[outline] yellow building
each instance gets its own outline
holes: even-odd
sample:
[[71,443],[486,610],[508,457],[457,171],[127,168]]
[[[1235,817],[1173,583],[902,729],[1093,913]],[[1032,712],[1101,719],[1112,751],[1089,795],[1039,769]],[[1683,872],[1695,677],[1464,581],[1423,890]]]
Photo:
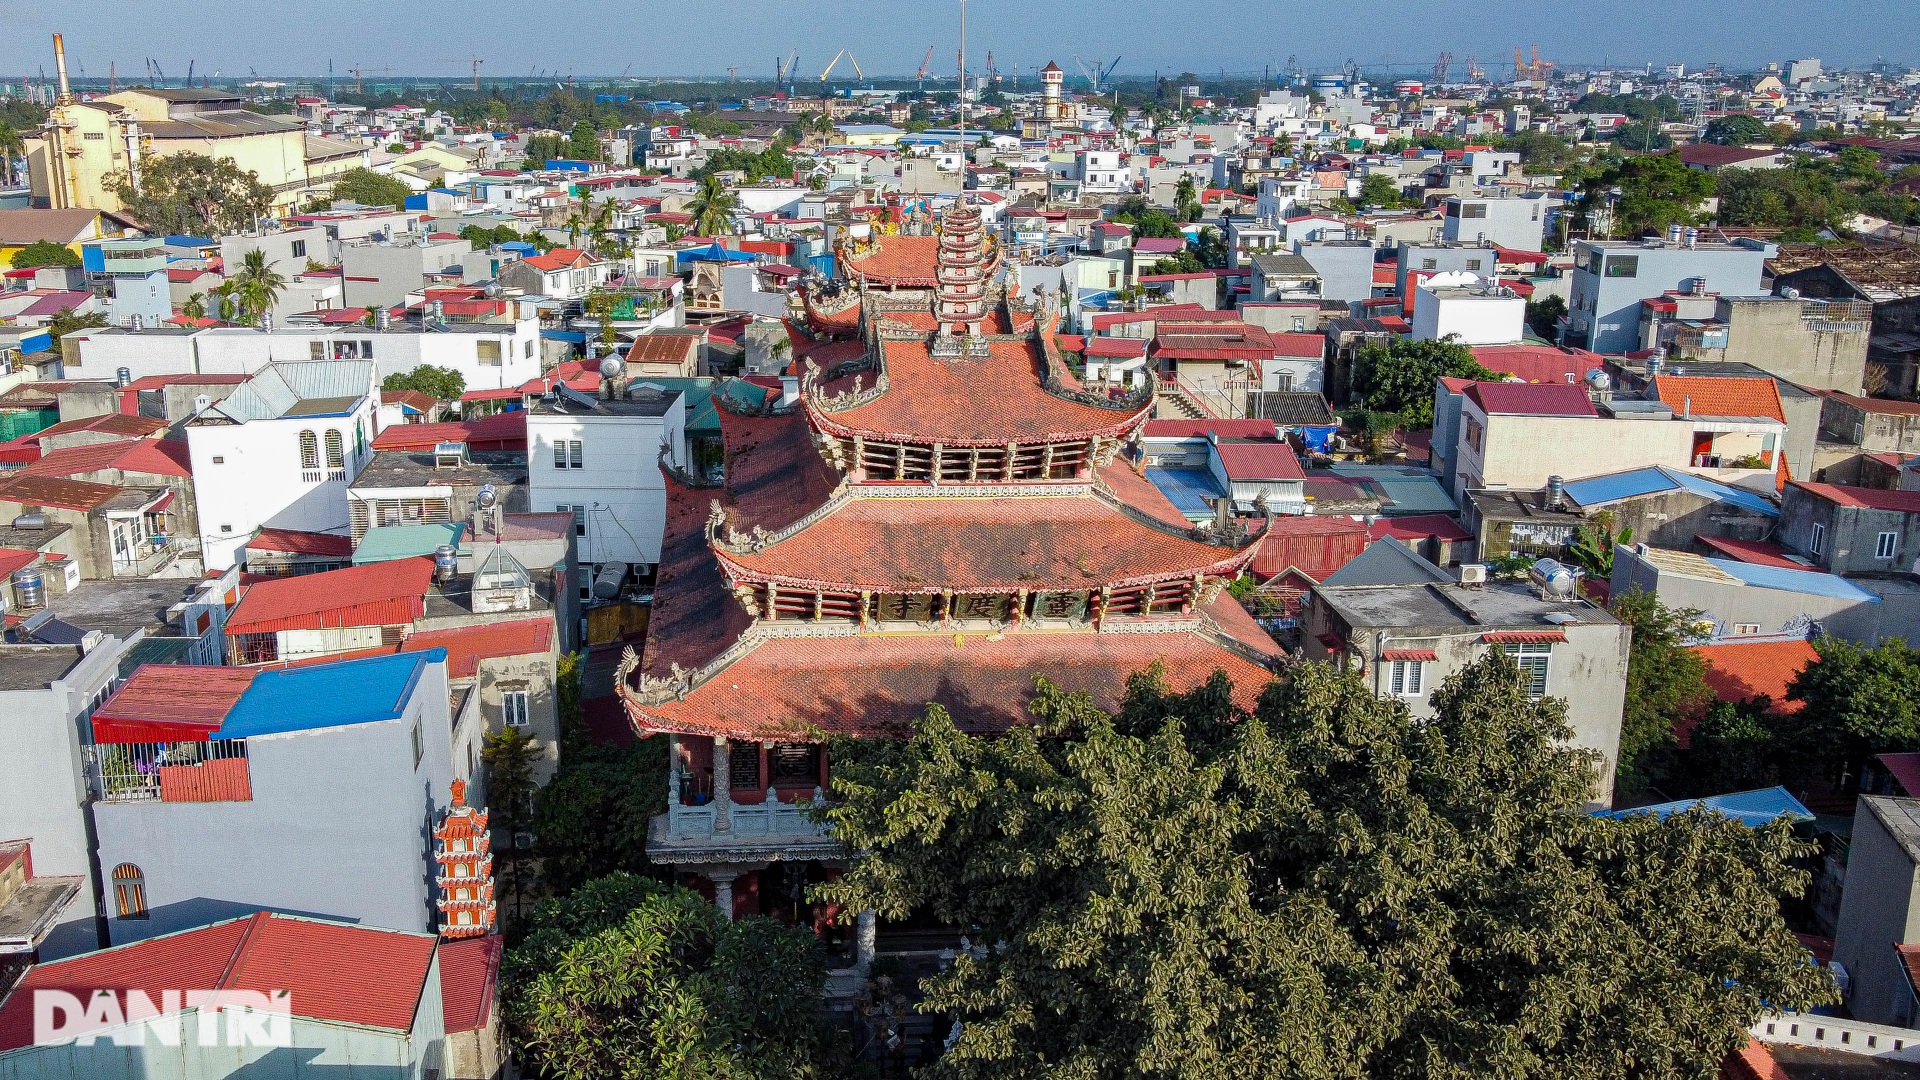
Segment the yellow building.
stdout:
[[22,248],[37,242],[51,242],[61,244],[79,256],[83,243],[127,235],[129,222],[110,214],[84,209],[0,209],[0,267],[9,267],[14,255]]
[[367,153],[347,144],[307,136],[303,123],[290,117],[264,115],[244,109],[241,96],[216,90],[138,88],[82,102],[63,92],[40,137],[27,140],[31,191],[35,207],[121,210],[123,205],[112,189],[118,177],[130,173],[137,185],[140,161],[182,153],[230,159],[272,189],[274,211],[292,210],[346,169],[366,163]]

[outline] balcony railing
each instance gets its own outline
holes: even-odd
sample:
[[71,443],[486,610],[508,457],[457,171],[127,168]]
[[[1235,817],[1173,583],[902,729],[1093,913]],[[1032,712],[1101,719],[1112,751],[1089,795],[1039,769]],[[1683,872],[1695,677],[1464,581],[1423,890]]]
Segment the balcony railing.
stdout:
[[246,801],[252,799],[246,740],[234,739],[199,742],[94,744],[86,747],[89,782],[94,798],[108,803]]
[[118,577],[146,577],[172,561],[178,553],[180,547],[170,538],[150,538],[137,543],[132,560],[123,561],[117,557],[113,564],[113,576]]
[[710,840],[727,835],[781,840],[820,841],[829,837],[828,827],[812,818],[810,805],[825,803],[825,793],[817,786],[810,801],[798,803],[781,802],[776,789],[768,788],[764,802],[756,804],[728,802],[728,827],[724,832],[718,828],[719,804],[710,801],[699,805],[686,805],[678,800],[669,800],[667,839],[675,841]]

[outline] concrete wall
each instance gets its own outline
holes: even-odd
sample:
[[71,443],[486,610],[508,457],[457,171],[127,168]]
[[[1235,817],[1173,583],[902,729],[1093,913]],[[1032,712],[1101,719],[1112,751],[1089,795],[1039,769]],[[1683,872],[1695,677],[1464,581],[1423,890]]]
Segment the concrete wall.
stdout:
[[[1909,569],[1920,555],[1920,515],[1861,507],[1841,506],[1790,484],[1783,496],[1780,532],[1783,544],[1833,573],[1884,573]],[[1878,536],[1885,531],[1898,535],[1892,558],[1877,557]],[[1813,525],[1823,525],[1825,533],[1819,553],[1813,551]]]
[[[438,928],[431,883],[431,821],[449,802],[452,771],[446,668],[443,663],[427,665],[398,719],[248,739],[252,801],[188,803],[99,803],[96,807],[102,872],[126,862],[141,867],[150,918],[126,921],[109,909],[112,942],[123,944],[263,909],[336,918],[386,928],[425,932]],[[413,729],[419,727],[424,753],[416,765],[413,752]]]
[[1374,249],[1371,244],[1363,241],[1338,241],[1322,243],[1295,243],[1294,250],[1311,264],[1321,277],[1321,295],[1323,299],[1352,302],[1371,298],[1373,294],[1373,278]]
[[390,306],[402,302],[407,294],[423,287],[426,272],[461,264],[472,251],[471,244],[464,240],[452,240],[420,245],[348,244],[340,249],[340,261],[344,278],[344,305],[349,307]]
[[[1679,422],[1622,420],[1599,417],[1561,417],[1498,415],[1488,418],[1469,401],[1463,407],[1457,462],[1461,496],[1470,487],[1502,487],[1534,491],[1544,486],[1548,477],[1557,474],[1569,480],[1658,464],[1683,469],[1689,464],[1692,442],[1691,425]],[[1466,427],[1475,422],[1484,428],[1484,451],[1477,451],[1468,443]]]
[[[1570,320],[1567,344],[1580,344],[1595,352],[1623,354],[1638,348],[1639,302],[1673,291],[1685,291],[1692,279],[1705,279],[1705,291],[1732,296],[1762,295],[1761,280],[1769,245],[1704,245],[1697,247],[1614,243],[1599,247],[1583,242],[1576,246],[1576,265],[1571,283]],[[1596,274],[1591,260],[1595,251],[1603,252],[1608,264],[1617,259],[1631,258],[1638,261],[1631,276],[1619,276],[1605,265]]]
[[[1542,250],[1545,224],[1550,204],[1544,196],[1492,198],[1457,196],[1449,199],[1445,207],[1441,236],[1445,241],[1467,243],[1486,242],[1510,249],[1538,252]],[[1465,217],[1477,210],[1481,217]]]
[[1713,581],[1671,573],[1661,573],[1658,567],[1635,556],[1630,548],[1616,548],[1614,572],[1610,584],[1616,595],[1637,587],[1657,595],[1668,607],[1698,609],[1714,620],[1718,633],[1730,635],[1737,624],[1758,624],[1761,635],[1792,631],[1809,619],[1819,622],[1823,629],[1834,630],[1838,623],[1852,627],[1876,617],[1878,606],[1843,598]]
[[[559,505],[588,507],[588,532],[577,542],[581,565],[615,562],[658,564],[666,514],[665,482],[656,465],[663,436],[672,441],[674,460],[686,462],[684,397],[677,398],[664,417],[561,415],[528,414],[530,504],[534,512],[554,512]],[[554,469],[553,442],[563,440],[583,442],[583,469]]]
[[1838,319],[1824,318],[1814,302],[1781,297],[1723,296],[1717,301],[1716,318],[1728,324],[1727,358],[1748,363],[1807,388],[1837,390],[1851,394],[1862,393],[1871,324],[1870,318]]
[[[239,549],[260,526],[345,534],[348,526],[346,490],[372,453],[355,454],[357,425],[369,446],[377,430],[374,415],[377,397],[363,398],[352,415],[343,417],[301,417],[254,421],[243,424],[189,425],[186,430],[198,501],[201,547],[206,568],[218,571],[232,565]],[[338,477],[326,467],[326,431],[342,431],[346,465]],[[320,446],[320,470],[302,468],[299,432],[313,429]]]
[[1845,966],[1853,984],[1848,1004],[1855,1018],[1870,1022],[1894,1023],[1900,996],[1907,993],[1907,982],[1892,944],[1920,941],[1920,912],[1914,903],[1916,877],[1914,857],[1881,820],[1881,812],[1903,817],[1913,800],[1863,796],[1857,806],[1848,859],[1845,886],[1835,938],[1834,961]]
[[1778,521],[1775,516],[1745,510],[1681,489],[1633,498],[1605,506],[1615,516],[1616,528],[1632,528],[1634,541],[1664,548],[1691,550],[1696,536],[1709,536],[1758,541],[1769,539]]
[[[35,873],[43,876],[82,876],[84,885],[42,947],[42,958],[54,959],[99,948],[94,925],[95,892],[85,818],[86,784],[80,747],[86,733],[86,719],[107,693],[126,645],[116,638],[108,638],[44,688],[0,691],[0,798],[0,839],[31,839]],[[0,646],[0,666],[23,649],[38,651],[60,648],[49,646]]]

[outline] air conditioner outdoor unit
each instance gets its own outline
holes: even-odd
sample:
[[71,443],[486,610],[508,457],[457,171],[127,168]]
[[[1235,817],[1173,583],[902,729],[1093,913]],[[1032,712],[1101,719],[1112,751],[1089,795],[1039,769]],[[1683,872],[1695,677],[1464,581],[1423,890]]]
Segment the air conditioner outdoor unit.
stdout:
[[1478,563],[1462,564],[1460,568],[1460,582],[1464,585],[1484,585],[1488,579],[1487,565]]

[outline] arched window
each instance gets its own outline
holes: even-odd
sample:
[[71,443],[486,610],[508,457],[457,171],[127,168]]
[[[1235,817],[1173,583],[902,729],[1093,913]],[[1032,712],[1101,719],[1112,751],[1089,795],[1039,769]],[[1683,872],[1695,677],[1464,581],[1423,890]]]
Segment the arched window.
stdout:
[[325,438],[328,467],[336,469],[345,467],[344,457],[343,438],[339,430],[335,429],[327,431]]
[[317,469],[319,465],[319,454],[317,437],[313,430],[302,430],[298,436],[302,469]]
[[144,919],[148,917],[147,903],[144,890],[144,875],[139,867],[130,863],[117,865],[112,872],[117,913],[120,919]]

